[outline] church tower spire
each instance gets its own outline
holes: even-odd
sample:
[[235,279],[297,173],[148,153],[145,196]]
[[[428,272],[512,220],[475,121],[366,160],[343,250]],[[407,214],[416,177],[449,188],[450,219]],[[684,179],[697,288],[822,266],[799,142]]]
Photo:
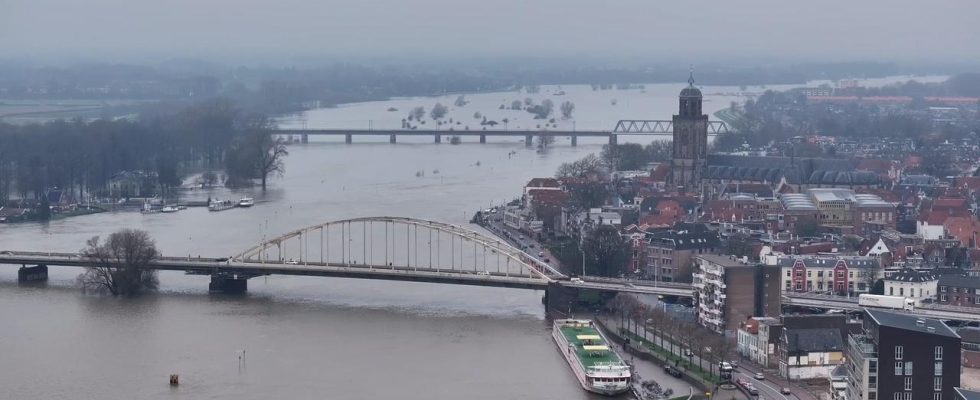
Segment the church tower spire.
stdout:
[[682,187],[688,190],[695,188],[700,184],[701,178],[706,167],[707,145],[707,130],[708,116],[702,113],[702,105],[703,97],[701,91],[694,86],[693,67],[691,65],[688,81],[689,85],[681,90],[679,97],[679,107],[678,114],[674,115],[672,120],[673,134],[671,169],[670,182],[677,187]]

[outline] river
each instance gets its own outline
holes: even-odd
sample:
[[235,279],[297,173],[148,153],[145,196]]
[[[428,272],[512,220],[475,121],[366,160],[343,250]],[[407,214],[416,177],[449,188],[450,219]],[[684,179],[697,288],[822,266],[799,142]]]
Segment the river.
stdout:
[[[52,267],[48,284],[39,287],[16,284],[16,266],[0,266],[0,399],[42,398],[103,399],[156,398],[312,399],[317,398],[370,399],[577,399],[592,398],[581,390],[551,340],[539,292],[525,290],[308,277],[272,277],[251,279],[246,297],[208,296],[208,277],[161,273],[161,292],[135,299],[118,299],[82,294],[73,284],[78,269]],[[380,142],[346,145],[325,140],[291,147],[284,177],[273,179],[269,191],[190,191],[187,198],[255,196],[255,207],[214,213],[196,207],[175,214],[103,213],[50,222],[0,225],[0,250],[79,251],[88,238],[129,227],[148,230],[164,255],[228,256],[268,237],[314,223],[359,216],[396,215],[464,224],[475,209],[511,200],[531,177],[552,175],[560,164],[600,150],[601,142],[580,141],[578,148],[559,144],[542,153],[505,139],[487,144],[436,145],[428,138],[407,138],[394,145]],[[645,93],[617,94],[618,106],[637,104],[633,118],[666,118],[676,107],[677,85],[646,85]],[[609,101],[573,99],[579,89],[565,87],[566,97],[577,102],[582,121],[619,117],[589,113],[587,105]],[[343,108],[310,111],[303,119],[308,127],[330,127],[329,118]],[[348,106],[354,109],[386,110],[385,101]],[[728,105],[729,96],[706,103],[708,113]],[[172,389],[166,382],[170,373],[180,373],[181,385]],[[482,96],[495,96],[492,105],[505,97],[493,94],[467,96],[475,108]],[[706,94],[735,92],[738,88],[705,88]],[[614,119],[593,123],[608,130]],[[590,122],[580,122],[579,129],[592,128]],[[347,110],[352,119],[364,116]],[[641,101],[645,96],[666,100]]]

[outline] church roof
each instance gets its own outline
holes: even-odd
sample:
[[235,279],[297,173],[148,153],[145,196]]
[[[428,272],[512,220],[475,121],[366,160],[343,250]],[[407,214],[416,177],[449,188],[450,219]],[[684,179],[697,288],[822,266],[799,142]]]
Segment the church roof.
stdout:
[[688,82],[689,86],[683,89],[680,93],[680,97],[692,97],[701,98],[702,94],[700,90],[694,86],[693,67],[692,68]]

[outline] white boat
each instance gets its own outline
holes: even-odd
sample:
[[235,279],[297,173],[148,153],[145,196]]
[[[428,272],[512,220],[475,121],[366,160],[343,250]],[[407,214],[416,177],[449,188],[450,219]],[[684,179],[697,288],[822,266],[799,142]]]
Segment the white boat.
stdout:
[[159,210],[163,213],[174,213],[178,211],[179,210],[177,207],[173,206],[166,206]]
[[610,396],[626,392],[631,389],[632,372],[630,366],[623,361],[616,352],[611,349],[607,340],[591,320],[563,319],[554,320],[553,329],[553,337],[560,351],[571,368],[583,389],[595,393]]
[[208,206],[208,211],[221,211],[233,208],[238,204],[230,200],[213,200]]
[[254,205],[255,203],[253,198],[248,197],[244,197],[239,200],[238,205],[240,207],[250,207]]

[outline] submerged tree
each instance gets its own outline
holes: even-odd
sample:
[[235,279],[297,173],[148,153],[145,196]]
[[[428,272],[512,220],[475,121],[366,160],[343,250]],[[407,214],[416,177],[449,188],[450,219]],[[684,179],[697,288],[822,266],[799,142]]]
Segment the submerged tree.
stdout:
[[97,235],[88,240],[80,255],[94,263],[93,267],[87,268],[77,279],[84,291],[107,292],[115,296],[133,296],[149,290],[155,290],[158,285],[156,272],[147,268],[148,264],[159,256],[152,238],[145,231],[124,229],[111,234],[103,243]]
[[281,175],[285,172],[283,160],[288,154],[285,140],[272,134],[272,122],[264,116],[255,116],[246,122],[245,134],[233,144],[226,159],[226,166],[230,183],[237,184],[253,179],[260,179],[262,190],[266,190],[268,176],[275,173]]

